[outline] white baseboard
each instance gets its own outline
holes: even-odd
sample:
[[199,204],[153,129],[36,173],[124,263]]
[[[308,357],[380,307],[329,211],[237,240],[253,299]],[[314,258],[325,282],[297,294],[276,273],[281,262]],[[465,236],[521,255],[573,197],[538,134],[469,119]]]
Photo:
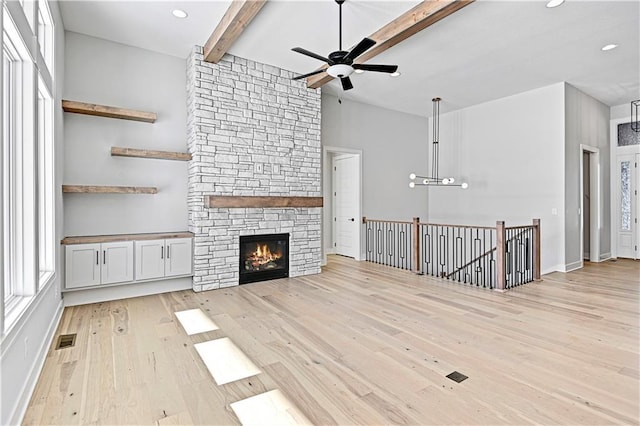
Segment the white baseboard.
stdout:
[[22,424],[29,403],[38,381],[41,372],[44,365],[49,348],[50,348],[62,315],[64,307],[62,298],[57,305],[55,317],[49,324],[46,334],[47,337],[43,341],[38,350],[38,355],[29,372],[25,381],[25,385],[10,420],[9,424]]
[[579,261],[573,262],[565,265],[564,268],[564,272],[570,272],[581,268],[584,266],[584,262],[581,260]]
[[109,301],[163,293],[191,289],[193,288],[192,279],[191,277],[145,282],[137,282],[133,284],[100,288],[94,288],[76,291],[71,291],[63,293],[64,306],[72,306]]
[[599,256],[600,262],[609,260],[613,258],[611,252],[606,252],[608,253],[604,253]]

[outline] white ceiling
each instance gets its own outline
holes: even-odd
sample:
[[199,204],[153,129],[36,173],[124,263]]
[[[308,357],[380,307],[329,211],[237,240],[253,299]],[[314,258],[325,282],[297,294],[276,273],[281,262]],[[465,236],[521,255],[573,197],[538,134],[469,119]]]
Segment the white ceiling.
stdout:
[[[586,1],[568,0],[560,7],[547,9],[544,1],[497,1],[479,0],[367,62],[397,64],[402,75],[399,79],[376,73],[352,75],[354,89],[344,93],[336,80],[323,88],[341,97],[423,116],[430,115],[432,97],[443,97],[442,112],[458,109],[555,83],[565,81],[610,106],[625,104],[640,97],[640,1]],[[180,57],[186,57],[194,44],[203,45],[229,5],[231,1],[60,1],[65,29]],[[297,45],[325,56],[338,48],[338,6],[331,0],[270,0],[229,51],[235,55],[301,73],[309,72],[320,66],[320,62],[289,50]],[[343,47],[348,48],[415,5],[419,0],[348,0],[343,7]],[[188,19],[180,20],[170,15],[173,8],[181,8],[189,13]],[[599,49],[607,43],[620,44],[617,49],[605,52]]]

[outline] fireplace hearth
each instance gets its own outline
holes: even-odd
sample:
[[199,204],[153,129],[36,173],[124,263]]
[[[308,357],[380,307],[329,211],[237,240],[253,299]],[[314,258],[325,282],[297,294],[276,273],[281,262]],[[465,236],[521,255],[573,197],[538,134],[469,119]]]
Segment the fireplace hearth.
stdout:
[[289,273],[289,233],[271,234],[260,235],[240,236],[239,265],[239,284],[242,284],[288,277]]

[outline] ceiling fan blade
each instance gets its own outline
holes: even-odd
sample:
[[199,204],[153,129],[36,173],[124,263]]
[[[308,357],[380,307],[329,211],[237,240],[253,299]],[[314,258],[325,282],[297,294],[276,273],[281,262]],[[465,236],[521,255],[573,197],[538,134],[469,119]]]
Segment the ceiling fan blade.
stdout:
[[327,58],[302,48],[298,47],[295,47],[291,49],[296,52],[322,61],[327,63],[332,66],[333,62]]
[[366,37],[361,41],[349,52],[345,58],[345,61],[352,60],[356,59],[359,56],[376,44],[376,41]]
[[353,87],[352,83],[349,77],[344,77],[340,79],[342,84],[343,90],[347,91],[348,90],[352,89]]
[[306,78],[326,71],[327,70],[323,68],[323,69],[316,70],[312,72],[294,77],[293,76],[292,80],[298,80]]
[[351,66],[355,69],[359,69],[365,71],[370,71],[388,73],[393,73],[397,71],[398,67],[397,65],[387,65],[367,64],[354,64]]

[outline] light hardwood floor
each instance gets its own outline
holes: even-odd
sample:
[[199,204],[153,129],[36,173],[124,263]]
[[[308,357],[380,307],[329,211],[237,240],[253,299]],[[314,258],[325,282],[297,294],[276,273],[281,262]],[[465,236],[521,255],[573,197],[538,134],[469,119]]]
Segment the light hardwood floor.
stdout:
[[[473,288],[378,265],[332,256],[320,275],[272,281],[200,293],[187,291],[66,308],[57,333],[78,333],[75,347],[50,351],[25,418],[25,424],[239,424],[230,404],[272,390],[279,390],[311,423],[320,424],[639,424],[639,308],[640,262],[624,260],[587,265],[577,272],[545,275],[542,281],[501,293]],[[219,386],[213,380],[193,344],[228,336],[262,372],[258,375]],[[188,337],[173,312],[200,307],[220,329]],[[444,376],[456,370],[470,378],[457,384]]]

